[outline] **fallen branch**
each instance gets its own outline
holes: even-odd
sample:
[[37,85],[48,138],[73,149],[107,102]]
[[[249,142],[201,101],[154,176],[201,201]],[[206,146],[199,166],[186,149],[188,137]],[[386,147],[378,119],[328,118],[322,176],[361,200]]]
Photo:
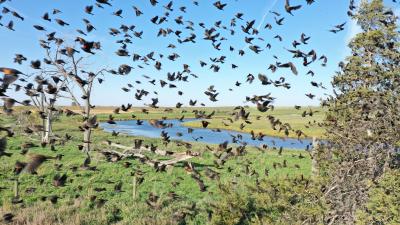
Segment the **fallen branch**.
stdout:
[[186,154],[184,155],[179,155],[177,156],[173,159],[162,161],[159,163],[162,165],[172,165],[182,161],[185,161],[194,157],[195,156]]
[[140,149],[136,149],[128,147],[118,144],[107,142],[101,142],[104,144],[122,149],[125,149],[125,151],[121,152],[113,150],[101,150],[101,153],[107,157],[109,161],[118,161],[122,159],[130,157],[137,158],[142,162],[146,164],[155,168],[166,168],[170,167],[179,162],[187,160],[199,155],[198,153],[192,153],[191,151],[171,154],[167,154],[167,151],[160,150],[156,150],[155,153],[157,153],[164,156],[168,155],[174,158],[167,160],[154,160],[149,158],[140,152],[143,151],[153,152],[149,149],[142,147]]
[[109,160],[110,161],[114,161],[112,162],[118,161],[122,159],[131,157],[136,158],[148,165],[153,167],[158,163],[154,161],[149,159],[149,158],[142,154],[138,153],[123,153],[113,150],[102,150],[101,153],[106,156]]
[[124,151],[123,153],[140,153],[143,151],[155,153],[155,154],[163,156],[178,156],[189,155],[196,156],[200,155],[197,153],[189,152],[184,152],[176,153],[164,150],[157,149],[153,151],[150,149],[142,146],[138,149],[133,148],[135,147],[130,147],[115,143],[114,143],[107,141],[103,141],[102,144],[103,144],[121,149],[125,150]]

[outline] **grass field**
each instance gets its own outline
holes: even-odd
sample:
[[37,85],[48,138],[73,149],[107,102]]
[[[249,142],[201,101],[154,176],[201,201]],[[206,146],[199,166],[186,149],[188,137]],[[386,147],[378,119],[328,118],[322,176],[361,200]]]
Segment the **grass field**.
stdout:
[[[254,148],[247,148],[247,155],[230,158],[223,168],[216,168],[213,162],[215,158],[212,153],[206,150],[205,144],[193,143],[192,151],[202,153],[198,156],[190,160],[202,176],[207,187],[207,192],[201,192],[197,184],[184,169],[183,163],[179,163],[173,168],[165,172],[157,172],[151,167],[132,159],[126,159],[115,163],[107,162],[105,157],[98,151],[110,147],[99,144],[106,139],[129,146],[133,145],[134,137],[120,135],[115,137],[98,129],[94,131],[93,137],[92,166],[97,166],[95,171],[86,170],[79,168],[86,156],[79,151],[77,145],[81,143],[82,135],[77,128],[81,123],[81,116],[69,117],[61,116],[54,124],[54,133],[62,137],[67,133],[73,136],[72,140],[63,145],[57,145],[55,151],[51,151],[49,147],[44,148],[38,147],[30,148],[29,153],[39,153],[54,156],[58,154],[64,154],[63,160],[46,162],[38,169],[38,175],[20,174],[18,178],[19,182],[19,194],[23,200],[23,204],[15,205],[11,204],[15,176],[13,170],[16,161],[27,161],[27,156],[20,154],[20,145],[28,141],[40,145],[39,137],[29,137],[20,133],[14,118],[0,115],[0,125],[15,127],[17,134],[8,140],[7,152],[14,153],[11,157],[0,157],[0,179],[1,213],[13,211],[16,216],[16,221],[29,221],[33,224],[76,224],[104,224],[118,221],[122,224],[130,224],[134,219],[138,224],[153,223],[162,224],[163,218],[172,213],[180,211],[196,202],[197,209],[205,208],[208,202],[217,200],[219,196],[212,194],[217,192],[219,184],[227,184],[253,182],[257,179],[282,179],[286,177],[296,177],[302,175],[309,178],[311,164],[308,153],[303,151],[285,149],[280,156],[277,150],[272,149],[261,151]],[[157,195],[164,201],[156,213],[145,202],[151,192]],[[52,182],[54,175],[66,173],[68,177],[65,187],[53,187]],[[159,118],[166,115],[161,109],[147,114],[141,114],[137,111],[132,111],[140,119]],[[207,214],[202,211],[189,220],[191,224],[204,224],[207,220]],[[204,171],[207,167],[218,172],[221,176],[218,181],[209,179],[204,175]],[[137,198],[133,199],[133,182],[134,173],[136,178],[144,178],[144,182],[137,186]],[[171,142],[166,149],[176,152],[185,151],[183,147]],[[154,143],[161,147],[161,141],[157,139],[141,138],[147,143]],[[117,119],[127,119],[131,117],[131,113],[116,115]],[[52,196],[59,196],[58,202],[53,205],[48,200]],[[287,167],[273,169],[273,163],[283,165],[286,160]],[[230,110],[221,108],[215,116],[221,116]],[[122,185],[122,192],[116,192],[114,188],[120,181]],[[172,191],[179,196],[177,200],[171,200],[169,196]],[[106,118],[108,113],[104,108],[98,118]],[[172,113],[167,115],[168,118],[178,118],[180,114]],[[127,168],[123,167],[126,161],[133,163]],[[97,206],[103,199],[105,203],[103,207]],[[265,176],[265,169],[269,170],[269,176]],[[78,167],[77,171],[73,172],[72,167]],[[250,175],[251,171],[255,172],[259,175]],[[48,198],[43,201],[43,196]],[[148,155],[154,158],[158,156]]]
[[[302,114],[305,109],[296,110],[292,107],[282,107],[266,113],[262,113],[253,108],[249,108],[250,114],[249,120],[252,124],[247,124],[240,120],[229,123],[226,119],[228,115],[221,116],[217,116],[209,120],[208,128],[217,128],[237,131],[248,132],[248,133],[253,130],[256,134],[260,132],[268,136],[285,137],[284,133],[277,130],[273,130],[267,116],[270,115],[280,120],[284,123],[289,123],[293,130],[301,130],[309,137],[324,137],[324,129],[317,124],[322,122],[324,115],[320,108],[312,107],[311,109],[314,113],[312,117],[310,116],[303,117]],[[201,121],[193,121],[191,122],[187,122],[183,125],[191,127],[202,127]],[[294,132],[290,132],[288,137],[297,137]],[[239,128],[242,122],[246,126],[242,129]],[[259,120],[255,119],[260,116]]]

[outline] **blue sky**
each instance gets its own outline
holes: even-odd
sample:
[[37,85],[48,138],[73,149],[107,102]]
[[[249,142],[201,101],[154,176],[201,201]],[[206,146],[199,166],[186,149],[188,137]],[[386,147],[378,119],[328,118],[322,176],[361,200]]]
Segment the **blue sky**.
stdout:
[[[349,52],[345,44],[357,31],[357,26],[347,18],[348,1],[344,0],[331,1],[325,0],[317,0],[313,5],[306,5],[305,0],[291,0],[292,5],[300,4],[304,6],[292,16],[284,12],[284,0],[251,0],[221,1],[228,4],[222,12],[212,5],[214,1],[199,0],[199,6],[194,6],[190,0],[174,0],[174,11],[170,12],[168,22],[160,25],[151,24],[150,19],[165,12],[164,6],[170,1],[160,0],[156,7],[151,6],[148,0],[129,1],[121,0],[111,1],[112,7],[106,6],[102,9],[94,7],[94,16],[84,13],[84,6],[96,3],[95,0],[88,1],[68,0],[40,0],[36,1],[11,1],[0,5],[16,11],[26,19],[22,22],[8,14],[4,15],[0,23],[7,24],[10,19],[15,21],[15,33],[0,26],[0,34],[2,54],[0,56],[1,67],[14,67],[26,73],[34,72],[27,63],[21,66],[13,63],[14,54],[23,53],[29,60],[42,59],[44,51],[39,47],[38,40],[43,38],[44,33],[36,30],[31,25],[43,25],[49,32],[56,31],[58,36],[64,38],[72,44],[76,36],[83,36],[77,33],[76,29],[86,30],[82,18],[90,20],[97,30],[83,37],[87,40],[102,42],[102,49],[95,56],[87,59],[88,68],[98,68],[117,69],[120,64],[129,64],[135,68],[126,76],[106,75],[104,85],[96,85],[93,97],[93,105],[117,105],[131,103],[138,106],[151,102],[150,98],[157,96],[153,93],[142,101],[134,100],[134,90],[125,94],[121,89],[131,82],[135,89],[145,89],[151,92],[157,91],[161,106],[174,106],[178,101],[188,106],[189,99],[195,99],[209,106],[220,106],[243,105],[246,96],[269,94],[277,98],[274,104],[278,106],[301,105],[317,105],[327,91],[311,86],[310,81],[321,82],[328,87],[337,65]],[[114,42],[122,37],[113,37],[108,34],[110,27],[118,28],[121,24],[136,25],[135,31],[143,31],[143,39],[132,38],[133,44],[127,47],[130,52],[144,55],[153,51],[167,56],[177,52],[181,57],[173,62],[164,57],[162,71],[157,71],[152,64],[142,69],[131,58],[119,57],[114,53],[120,46]],[[226,31],[221,30],[221,34],[228,39],[221,44],[222,51],[215,50],[209,41],[202,40],[204,31],[197,23],[202,22],[209,28],[217,21],[221,20],[222,24],[229,28],[231,19],[238,12],[244,13],[243,21],[237,19],[236,33],[233,37]],[[322,67],[320,62],[313,63],[308,68],[302,67],[302,59],[292,59],[290,54],[284,48],[293,49],[291,45],[293,40],[299,40],[302,33],[312,37],[307,45],[298,46],[300,50],[307,52],[314,48],[319,56],[324,55],[328,57],[327,67]],[[191,72],[199,76],[198,80],[192,77],[189,82],[179,82],[176,89],[160,88],[158,81],[156,86],[150,85],[142,75],[147,75],[153,78],[166,80],[167,72],[181,71],[184,63],[190,65]],[[266,41],[255,40],[254,42],[264,48],[268,42],[273,46],[270,50],[265,50],[258,55],[248,49],[244,41],[245,36],[239,26],[252,19],[256,20],[256,27],[260,26],[260,37]],[[262,86],[257,79],[253,84],[244,83],[249,72],[256,76],[261,73],[275,80],[282,76],[293,86],[290,90],[269,86]],[[176,35],[172,35],[157,38],[158,29],[167,27],[176,30],[183,30],[182,37],[186,37],[192,32],[197,35],[197,43],[178,44]],[[296,76],[286,69],[280,69],[274,74],[267,70],[268,66],[275,63],[274,55],[279,57],[280,62],[294,61],[300,74]],[[208,67],[200,68],[199,60],[210,63],[209,57],[218,57],[222,55],[227,56],[226,62],[221,66],[220,72],[214,73]],[[220,93],[217,102],[210,102],[203,92],[212,84]],[[177,25],[173,19],[182,15],[185,21],[189,20],[194,22],[195,31],[184,29],[185,26]],[[49,11],[51,19],[59,18],[72,25],[62,27],[53,22],[43,21],[40,16]],[[283,26],[276,26],[273,15],[268,10],[278,11],[285,18]],[[336,34],[328,32],[333,26],[347,21],[345,30]],[[133,4],[143,12],[142,16],[136,17],[132,8]],[[119,9],[123,9],[122,19],[110,14]],[[313,101],[304,95],[311,92],[317,96]],[[55,7],[63,12],[56,15],[50,14]],[[246,53],[243,57],[237,54],[238,49],[244,49]],[[310,69],[315,72],[315,76],[311,77],[305,73]],[[272,30],[263,29],[266,23],[272,24]],[[283,39],[282,43],[272,37],[279,34]],[[176,49],[166,48],[170,43],[177,45]],[[179,10],[180,6],[186,6],[186,14]],[[184,91],[184,96],[177,96],[177,90]],[[387,6],[398,7],[394,4],[387,0]],[[239,88],[234,85],[236,81],[243,83]],[[61,100],[59,104],[69,104],[68,100]],[[236,49],[232,54],[229,50],[230,45]],[[232,63],[238,65],[237,69],[230,68]],[[138,79],[143,84],[135,84]],[[13,94],[21,98],[22,94]]]

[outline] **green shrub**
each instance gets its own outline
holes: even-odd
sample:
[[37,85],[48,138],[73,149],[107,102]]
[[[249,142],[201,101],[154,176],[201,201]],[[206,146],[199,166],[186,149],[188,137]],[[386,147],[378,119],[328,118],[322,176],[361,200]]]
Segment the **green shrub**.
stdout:
[[365,209],[358,211],[357,217],[358,219],[357,224],[361,225],[362,224],[390,225],[400,224],[400,170],[392,170],[384,174],[377,185],[370,190],[369,195],[369,200],[365,206]]
[[220,225],[227,224],[317,224],[321,224],[322,219],[325,208],[324,204],[321,200],[320,192],[316,187],[320,186],[316,183],[313,183],[309,180],[297,178],[298,179],[289,179],[279,180],[267,179],[255,184],[241,184],[236,186],[228,185],[224,185],[220,187],[220,192],[221,200],[211,204],[212,212],[212,218],[211,223]]

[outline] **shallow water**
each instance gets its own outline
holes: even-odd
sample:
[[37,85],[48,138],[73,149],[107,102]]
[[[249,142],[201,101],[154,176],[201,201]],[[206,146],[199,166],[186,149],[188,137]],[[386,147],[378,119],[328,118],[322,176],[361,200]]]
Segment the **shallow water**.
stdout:
[[[218,144],[228,141],[232,144],[233,138],[232,136],[242,135],[242,139],[238,139],[238,144],[245,143],[252,146],[260,146],[264,144],[268,145],[270,147],[281,147],[295,149],[304,149],[311,144],[311,139],[305,139],[299,140],[291,138],[282,138],[265,136],[262,141],[258,140],[252,140],[250,134],[241,132],[225,130],[221,130],[221,132],[216,132],[211,129],[197,128],[193,128],[193,133],[188,133],[188,127],[183,126],[182,123],[195,120],[196,119],[186,119],[182,122],[176,119],[172,120],[164,120],[164,122],[173,124],[172,127],[162,129],[151,126],[148,121],[144,121],[142,125],[137,125],[136,120],[116,121],[116,124],[100,123],[100,127],[104,129],[106,132],[110,132],[114,131],[133,136],[140,136],[154,138],[159,138],[162,130],[168,133],[172,140],[178,140],[190,142],[191,141],[196,141],[205,143]],[[177,132],[182,134],[182,136],[178,136]]]

